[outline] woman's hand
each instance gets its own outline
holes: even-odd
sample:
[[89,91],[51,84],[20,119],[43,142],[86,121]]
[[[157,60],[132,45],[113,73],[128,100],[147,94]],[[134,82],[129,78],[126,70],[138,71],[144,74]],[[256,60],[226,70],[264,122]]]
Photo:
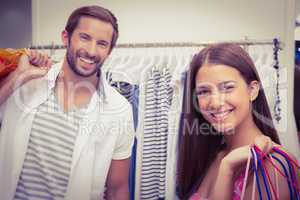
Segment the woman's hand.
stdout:
[[[246,162],[249,156],[251,156],[250,151],[251,145],[246,145],[233,150],[222,159],[221,166],[219,167],[223,167],[227,170],[231,170],[229,171],[234,172],[238,171],[239,167],[243,166]],[[266,154],[270,153],[271,149],[272,151],[273,144],[272,140],[268,137],[264,135],[260,135],[255,138],[254,145],[255,145]]]
[[[253,145],[246,145],[233,150],[224,157],[221,162],[219,169],[217,178],[212,192],[210,198],[213,199],[222,199],[227,200],[232,199],[232,196],[234,188],[234,182],[241,171],[242,167],[244,167],[250,155],[250,149]],[[265,153],[269,153],[271,151],[273,144],[270,138],[266,136],[260,135],[255,138],[254,144]]]

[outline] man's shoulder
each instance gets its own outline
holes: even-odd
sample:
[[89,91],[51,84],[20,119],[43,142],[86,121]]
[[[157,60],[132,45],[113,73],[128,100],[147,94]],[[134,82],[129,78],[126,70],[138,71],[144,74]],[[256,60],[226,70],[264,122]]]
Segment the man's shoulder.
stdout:
[[128,100],[119,92],[118,92],[116,88],[112,87],[106,80],[103,80],[104,90],[105,96],[107,103],[116,104],[130,104]]
[[125,116],[132,115],[132,109],[131,105],[127,99],[122,95],[113,87],[111,86],[107,83],[106,87],[105,85],[104,106],[106,107],[105,111],[110,114],[116,116]]

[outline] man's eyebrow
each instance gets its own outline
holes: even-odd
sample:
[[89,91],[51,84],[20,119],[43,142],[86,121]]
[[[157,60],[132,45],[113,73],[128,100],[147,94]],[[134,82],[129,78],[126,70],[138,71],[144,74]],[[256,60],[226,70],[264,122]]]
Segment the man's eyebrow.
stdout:
[[79,35],[82,36],[86,36],[90,38],[90,35],[86,33],[80,32]]
[[110,44],[110,42],[106,40],[100,39],[102,40],[99,40],[96,42],[103,43],[106,45]]

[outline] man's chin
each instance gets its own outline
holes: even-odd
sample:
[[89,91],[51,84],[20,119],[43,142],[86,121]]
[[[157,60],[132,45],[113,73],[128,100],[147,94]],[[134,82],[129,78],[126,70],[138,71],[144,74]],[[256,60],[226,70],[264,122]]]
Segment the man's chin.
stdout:
[[92,71],[94,72],[86,73],[86,72],[84,73],[82,72],[76,74],[83,77],[91,77],[96,75],[96,71]]

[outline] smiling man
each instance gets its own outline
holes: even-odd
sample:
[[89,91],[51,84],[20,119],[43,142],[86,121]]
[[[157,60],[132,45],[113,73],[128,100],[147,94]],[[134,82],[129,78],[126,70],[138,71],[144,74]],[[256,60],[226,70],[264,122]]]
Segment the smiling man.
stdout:
[[[117,20],[109,10],[98,6],[87,6],[75,10],[70,16],[62,35],[62,40],[67,49],[63,62],[52,66],[47,75],[40,78],[32,78],[13,92],[7,92],[7,100],[1,104],[2,124],[0,138],[0,176],[1,180],[0,195],[0,200],[23,199],[67,199],[71,200],[102,199],[105,192],[106,199],[129,199],[128,181],[129,165],[129,159],[134,135],[131,108],[129,103],[118,92],[111,88],[101,74],[101,66],[114,47],[118,36],[118,29]],[[25,75],[16,74],[12,77],[18,77],[8,81],[11,85],[23,82]],[[23,58],[20,64],[24,68],[31,69],[27,59]]]

